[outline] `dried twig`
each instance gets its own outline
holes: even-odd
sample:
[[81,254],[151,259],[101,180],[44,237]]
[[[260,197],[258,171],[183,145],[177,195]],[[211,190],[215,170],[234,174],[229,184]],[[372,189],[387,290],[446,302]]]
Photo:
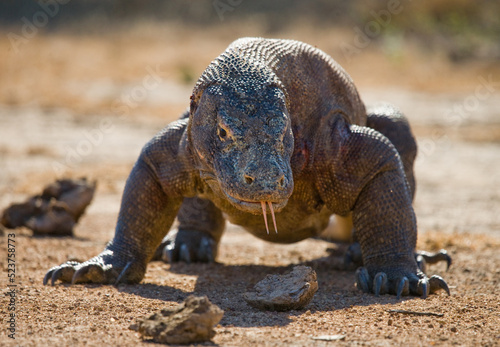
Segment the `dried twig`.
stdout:
[[425,312],[410,311],[404,310],[389,310],[386,312],[393,313],[410,314],[414,315],[427,316],[432,316],[443,317],[444,315],[443,313]]
[[320,335],[322,336],[318,336],[312,337],[313,340],[326,341],[335,341],[344,340],[346,336],[347,335]]

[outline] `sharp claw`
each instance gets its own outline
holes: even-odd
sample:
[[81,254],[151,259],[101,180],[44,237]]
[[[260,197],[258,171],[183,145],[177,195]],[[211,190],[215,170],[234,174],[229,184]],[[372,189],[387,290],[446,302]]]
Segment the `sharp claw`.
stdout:
[[50,269],[49,270],[44,277],[43,282],[46,286],[50,279],[52,287],[56,281],[60,279],[64,282],[69,282],[68,279],[72,277],[75,270],[74,267],[81,263],[74,261],[69,261],[59,266],[56,266]]
[[44,277],[43,281],[43,285],[47,285],[47,283],[50,277],[51,279],[53,271],[52,269],[48,271]]
[[421,288],[422,294],[421,292],[422,299],[426,299],[429,293],[430,288],[429,287],[429,283],[427,278],[426,278],[419,280],[419,288]]
[[73,267],[79,263],[70,262],[72,263],[66,263],[56,268],[51,271],[51,284],[53,287],[55,283],[58,279],[64,282],[69,282],[69,280],[72,276],[75,270]]
[[132,264],[132,261],[129,261],[121,272],[116,280],[114,285],[117,286],[121,281],[127,275],[128,271],[130,268]]
[[433,256],[433,257],[435,260],[435,262],[442,261],[446,261],[447,265],[447,270],[448,270],[452,263],[452,258],[450,257],[445,249],[441,249],[440,251],[436,252]]
[[439,275],[434,275],[429,279],[430,291],[432,293],[436,292],[437,290],[442,289],[446,291],[449,296],[450,296],[450,292],[449,288],[447,284],[442,277],[438,276]]
[[192,263],[191,262],[191,257],[188,246],[185,244],[180,245],[179,256],[180,259],[188,264]]
[[399,282],[397,286],[397,290],[396,295],[397,295],[397,299],[401,299],[401,295],[408,295],[409,293],[409,281],[407,277],[405,275]]
[[447,271],[448,271],[452,263],[452,258],[448,255],[446,250],[442,249],[444,250],[440,250],[440,253],[444,255],[443,256],[445,259],[447,263]]
[[365,293],[370,293],[369,282],[370,277],[366,268],[362,267],[361,267],[356,270],[356,281],[358,288],[362,290]]
[[169,246],[165,246],[162,253],[162,259],[163,261],[171,264],[174,260],[173,248]]
[[425,299],[427,297],[428,291],[428,281],[427,277],[424,276],[424,278],[420,278],[415,275],[411,275],[411,277],[409,277],[410,285],[409,287],[411,295],[412,294],[421,296]]
[[55,282],[60,278],[61,278],[64,267],[60,267],[56,269],[52,272],[51,281],[51,286],[54,286]]
[[377,297],[381,294],[385,294],[387,291],[387,284],[388,280],[386,274],[382,272],[380,272],[376,274],[373,282],[375,294]]
[[79,282],[81,279],[85,277],[85,276],[88,272],[88,268],[87,266],[83,266],[83,267],[77,270],[74,274],[72,278],[71,284],[75,284]]

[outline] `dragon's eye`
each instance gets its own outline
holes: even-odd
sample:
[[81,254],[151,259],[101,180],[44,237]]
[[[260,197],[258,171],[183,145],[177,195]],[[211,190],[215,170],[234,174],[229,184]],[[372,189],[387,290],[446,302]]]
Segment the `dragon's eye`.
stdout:
[[219,128],[218,134],[221,139],[225,139],[227,135],[227,133],[225,129],[221,128]]

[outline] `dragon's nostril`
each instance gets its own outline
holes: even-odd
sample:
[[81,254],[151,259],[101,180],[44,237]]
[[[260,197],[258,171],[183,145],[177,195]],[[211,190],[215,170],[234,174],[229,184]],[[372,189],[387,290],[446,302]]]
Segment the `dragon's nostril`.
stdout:
[[245,178],[245,182],[250,185],[251,184],[252,184],[254,180],[251,176],[245,175],[244,178]]
[[284,187],[285,183],[285,181],[284,176],[282,176],[279,181],[279,183],[280,187]]

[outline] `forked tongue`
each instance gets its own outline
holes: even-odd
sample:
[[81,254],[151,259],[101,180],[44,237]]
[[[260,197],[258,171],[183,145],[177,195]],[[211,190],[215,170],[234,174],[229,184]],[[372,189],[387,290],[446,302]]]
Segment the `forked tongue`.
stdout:
[[[266,227],[267,234],[269,235],[269,231],[267,217],[267,212],[266,203],[265,201],[261,201],[261,203],[264,219]],[[277,226],[274,211],[272,204],[272,202],[267,202],[269,205],[271,214],[273,221],[274,226],[276,234],[278,233],[277,228]]]

